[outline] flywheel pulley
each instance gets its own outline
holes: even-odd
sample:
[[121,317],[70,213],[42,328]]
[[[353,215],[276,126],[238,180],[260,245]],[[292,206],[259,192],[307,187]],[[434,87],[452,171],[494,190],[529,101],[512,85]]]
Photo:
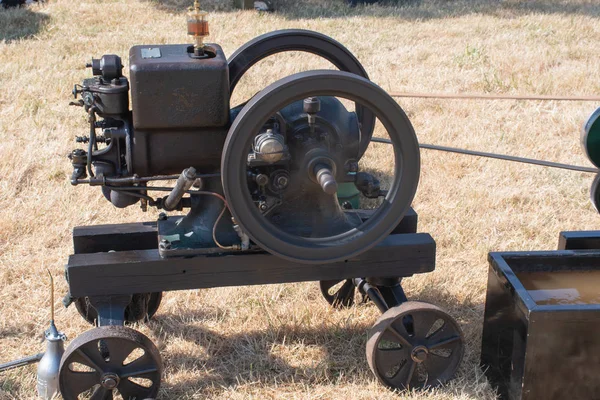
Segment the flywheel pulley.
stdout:
[[[383,89],[366,79],[347,72],[325,70],[298,73],[275,82],[253,97],[242,109],[229,130],[222,156],[222,184],[233,218],[256,244],[275,255],[301,263],[326,263],[344,260],[368,250],[386,237],[402,218],[413,200],[419,179],[420,161],[418,142],[412,126],[402,109]],[[393,144],[394,163],[390,186],[377,210],[365,222],[350,212],[342,212],[335,195],[337,180],[344,180],[356,173],[359,157],[358,150],[352,153],[353,140],[336,140],[335,134],[326,132],[330,125],[314,104],[318,101],[338,107],[336,98],[348,99],[369,110],[379,119]],[[280,141],[281,152],[277,168],[265,161],[256,147],[258,136]],[[303,99],[308,122],[294,126],[281,127],[278,116]],[[277,182],[285,182],[286,192],[282,194],[275,190],[263,190],[259,178],[277,175]],[[356,163],[339,164],[348,154],[355,155]],[[345,131],[352,131],[352,124],[348,123],[337,137],[349,134]],[[276,133],[277,129],[285,134]]]

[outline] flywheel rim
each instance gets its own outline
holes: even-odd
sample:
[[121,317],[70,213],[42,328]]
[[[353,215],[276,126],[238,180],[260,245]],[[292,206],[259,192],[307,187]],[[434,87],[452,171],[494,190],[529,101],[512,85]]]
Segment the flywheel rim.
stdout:
[[[246,104],[230,128],[224,147],[221,167],[223,188],[232,213],[236,221],[255,243],[273,254],[292,261],[310,264],[327,263],[346,260],[371,248],[384,239],[394,228],[408,210],[416,192],[419,178],[420,162],[418,142],[410,121],[397,103],[381,88],[368,80],[350,73],[328,70],[297,73],[276,82],[261,91]],[[288,234],[268,223],[253,203],[247,187],[246,160],[248,150],[255,134],[259,131],[270,116],[287,104],[306,97],[319,95],[343,97],[349,100],[358,101],[369,107],[380,120],[394,144],[395,166],[394,180],[384,200],[374,216],[358,227],[326,239],[306,238]]]
[[[261,35],[244,44],[231,55],[228,60],[230,88],[231,95],[242,77],[251,67],[260,61],[272,55],[284,52],[295,51],[307,52],[326,59],[341,71],[349,72],[368,79],[368,75],[361,63],[346,47],[332,38],[318,32],[300,29],[283,29]],[[364,154],[372,137],[375,125],[375,117],[371,111],[357,104],[356,111],[360,124],[361,139],[359,144],[360,156]]]

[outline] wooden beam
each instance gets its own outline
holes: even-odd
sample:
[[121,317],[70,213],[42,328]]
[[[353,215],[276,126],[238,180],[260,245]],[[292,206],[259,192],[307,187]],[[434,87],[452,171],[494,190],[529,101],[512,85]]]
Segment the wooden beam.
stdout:
[[252,285],[351,278],[358,277],[401,277],[433,271],[435,267],[435,242],[431,236],[424,234],[412,234],[390,235],[381,243],[372,249],[354,258],[342,262],[320,265],[299,264],[276,257],[266,253],[251,253],[215,256],[204,255],[186,258],[161,258],[157,249],[145,250],[122,251],[107,253],[75,254],[70,256],[66,269],[70,293],[74,297],[98,295],[112,295],[227,286]]
[[106,252],[111,251],[146,250],[158,248],[157,231],[157,222],[145,222],[141,223],[114,224],[77,227],[73,229],[74,254]]
[[[152,222],[83,226],[74,228],[73,233],[74,254],[95,253],[113,251],[148,250],[158,248],[157,229],[157,221]],[[411,207],[398,225],[391,234],[408,233],[417,233],[418,215]],[[363,221],[369,218],[374,214],[375,210],[359,210],[351,212],[357,212]]]

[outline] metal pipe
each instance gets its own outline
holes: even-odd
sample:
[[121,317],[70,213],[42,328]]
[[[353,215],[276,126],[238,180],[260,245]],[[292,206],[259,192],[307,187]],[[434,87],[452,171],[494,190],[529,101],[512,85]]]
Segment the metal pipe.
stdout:
[[197,178],[196,169],[191,166],[183,171],[177,180],[173,189],[164,202],[163,207],[166,211],[171,211],[177,208],[177,206],[183,196],[192,186],[196,178]]
[[356,287],[358,288],[359,292],[366,294],[369,298],[378,308],[382,313],[386,312],[389,308],[385,300],[377,288],[369,284],[365,279],[359,278],[355,278],[354,281]]
[[21,367],[39,362],[43,358],[44,353],[40,353],[35,355],[27,357],[17,360],[2,364],[0,364],[0,372],[7,371],[16,368]]

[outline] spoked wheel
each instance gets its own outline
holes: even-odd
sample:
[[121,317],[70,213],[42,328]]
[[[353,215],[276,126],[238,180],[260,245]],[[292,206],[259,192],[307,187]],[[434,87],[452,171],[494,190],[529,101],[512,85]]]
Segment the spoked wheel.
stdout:
[[[151,293],[133,294],[132,300],[125,310],[125,321],[131,323],[143,320],[144,321],[148,321],[155,315],[159,308],[162,298],[162,292],[155,292]],[[93,325],[95,325],[98,317],[97,311],[90,302],[88,297],[81,297],[74,300],[76,308],[80,315],[88,322]]]
[[368,362],[372,371],[382,383],[394,389],[422,388],[439,386],[452,378],[462,359],[464,351],[464,342],[461,329],[453,318],[436,306],[419,302],[406,302],[385,312],[370,330],[366,348]]
[[62,358],[59,373],[59,382],[61,394],[65,400],[80,400],[84,399],[97,400],[111,399],[118,394],[125,400],[155,398],[159,390],[162,371],[162,361],[158,350],[151,340],[141,333],[127,327],[115,326],[108,326],[93,329],[77,337],[68,347]]
[[[298,263],[319,264],[346,260],[368,250],[387,237],[408,210],[416,192],[420,171],[420,158],[418,142],[410,121],[395,100],[382,89],[366,79],[347,72],[324,70],[299,73],[277,81],[254,96],[242,109],[230,128],[224,146],[221,165],[221,178],[230,211],[240,227],[261,248],[275,255]],[[378,118],[393,144],[394,161],[388,165],[394,176],[389,179],[389,190],[379,190],[374,196],[382,196],[380,205],[368,220],[362,221],[356,214],[346,213],[342,210],[337,199],[337,182],[346,182],[355,178],[358,172],[360,155],[356,115],[347,112],[339,98],[361,104]],[[281,118],[289,121],[283,130]],[[341,115],[346,115],[343,120],[335,120]]]
[[355,294],[355,286],[352,279],[347,279],[345,280],[332,280],[320,281],[320,289],[323,296],[328,303],[334,307],[337,308],[349,307],[353,305]]

